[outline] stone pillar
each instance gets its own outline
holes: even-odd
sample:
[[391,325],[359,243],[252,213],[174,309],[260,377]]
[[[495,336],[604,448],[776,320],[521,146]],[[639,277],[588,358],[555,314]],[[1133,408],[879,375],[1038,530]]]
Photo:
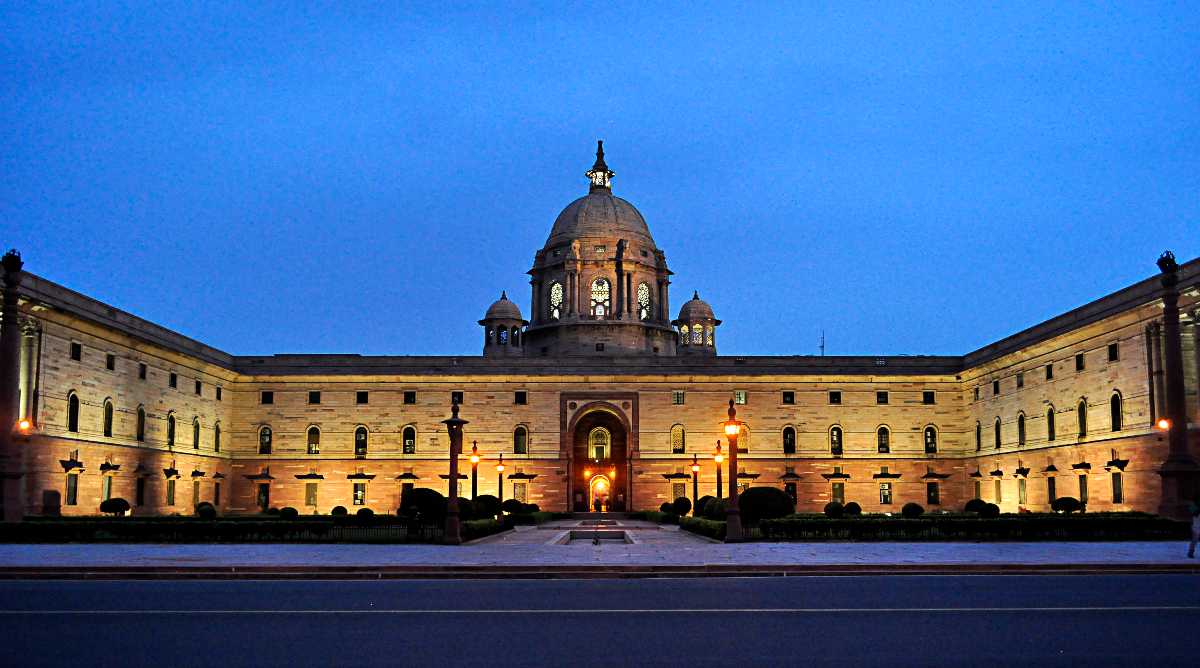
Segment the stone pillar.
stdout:
[[1168,455],[1159,470],[1162,481],[1162,497],[1159,508],[1159,515],[1182,518],[1187,516],[1187,505],[1197,493],[1196,482],[1200,475],[1200,468],[1189,452],[1189,444],[1182,351],[1178,303],[1178,266],[1173,255],[1168,250],[1158,260],[1161,276],[1163,308],[1163,363],[1165,379],[1165,415],[1170,421],[1168,432]]
[[22,330],[22,339],[20,353],[19,389],[20,393],[20,398],[18,406],[18,419],[28,419],[34,423],[34,398],[36,391],[36,368],[38,357],[38,332],[36,322],[30,318],[21,322]]
[[1165,404],[1166,396],[1165,383],[1163,371],[1162,328],[1161,323],[1155,322],[1150,324],[1151,330],[1152,355],[1154,365],[1152,370],[1156,405],[1156,414],[1161,416],[1167,412]]
[[1156,362],[1154,352],[1155,324],[1148,324],[1144,331],[1144,343],[1146,364],[1148,400],[1151,426],[1155,424],[1159,412],[1155,370]]
[[3,508],[3,521],[8,522],[20,521],[23,515],[23,502],[21,497],[22,457],[21,444],[15,431],[19,412],[19,354],[21,334],[18,309],[18,290],[22,277],[23,265],[19,253],[11,249],[3,258],[3,301],[0,313],[0,480]]

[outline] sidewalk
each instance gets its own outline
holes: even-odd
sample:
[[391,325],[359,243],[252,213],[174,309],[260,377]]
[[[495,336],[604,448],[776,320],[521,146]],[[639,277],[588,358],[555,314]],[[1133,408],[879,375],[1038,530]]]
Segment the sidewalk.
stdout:
[[464,546],[336,544],[0,544],[0,578],[29,577],[538,577],[717,575],[790,575],[847,573],[1200,572],[1200,560],[1185,558],[1186,545],[1180,542],[899,543],[895,542],[749,543],[717,544],[674,528],[627,521],[623,525],[636,543],[554,545],[575,522],[563,522],[539,527],[525,527]]

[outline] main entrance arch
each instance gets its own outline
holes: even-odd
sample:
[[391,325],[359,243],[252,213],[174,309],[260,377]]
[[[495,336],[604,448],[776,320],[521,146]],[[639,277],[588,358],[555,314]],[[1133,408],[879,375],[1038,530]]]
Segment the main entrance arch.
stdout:
[[629,459],[629,435],[625,420],[615,407],[605,403],[600,403],[584,408],[573,422],[571,434],[571,510],[575,512],[596,512],[598,501],[602,511],[623,511],[627,509],[631,495]]

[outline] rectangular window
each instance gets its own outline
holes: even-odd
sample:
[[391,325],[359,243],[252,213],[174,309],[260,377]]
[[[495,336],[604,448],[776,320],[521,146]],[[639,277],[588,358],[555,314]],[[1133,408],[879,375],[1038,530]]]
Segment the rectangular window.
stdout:
[[1047,477],[1047,495],[1048,503],[1051,503],[1057,499],[1056,490],[1056,477]]
[[975,480],[973,487],[974,487],[973,492],[973,498],[977,499],[981,499],[981,480]]
[[842,395],[840,391],[829,391],[829,404],[834,405],[840,405],[842,402]]
[[256,498],[256,504],[260,511],[265,512],[270,506],[270,483],[260,483],[257,485]]
[[1114,362],[1119,361],[1119,343],[1112,343],[1107,346],[1108,362]]
[[876,391],[876,398],[877,404],[881,405],[885,405],[889,403],[889,396],[887,391]]
[[321,391],[308,391],[308,404],[321,404]]
[[111,371],[115,369],[115,362],[116,358],[114,354],[108,353],[106,356],[105,363],[106,369]]
[[168,479],[166,482],[166,506],[174,506],[175,502],[176,480],[172,479]]
[[1022,505],[1027,504],[1027,482],[1025,478],[1018,478],[1018,503]]
[[1083,353],[1075,354],[1075,368],[1076,372],[1085,370],[1085,359]]
[[416,400],[417,394],[415,391],[403,391],[403,404],[411,405],[416,404]]
[[922,396],[922,403],[926,405],[931,405],[935,404],[935,391],[923,391]]
[[143,363],[139,363],[138,368],[138,378],[141,380],[146,380],[147,376],[148,370],[147,364]]
[[1115,504],[1123,503],[1123,487],[1122,472],[1118,471],[1114,471],[1111,475],[1112,491],[1112,502]]
[[215,389],[215,401],[222,401],[222,387],[218,386]]
[[880,505],[892,505],[892,483],[880,483],[879,488]]
[[998,504],[1002,502],[1002,480],[996,479],[994,482],[994,501]]
[[407,494],[409,494],[416,484],[410,482],[406,482],[401,484],[401,502],[403,505],[403,500]]
[[369,404],[369,395],[368,391],[356,391],[355,400],[356,405],[365,405]]
[[453,404],[464,405],[464,393],[461,391],[451,391],[451,403]]
[[1016,388],[1024,388],[1024,376],[1023,372],[1018,372],[1016,375]]
[[135,484],[135,506],[140,507],[144,505],[145,501],[145,489],[146,477],[137,477]]
[[202,382],[199,380],[195,380],[194,387],[194,392],[197,396],[202,394]]
[[170,388],[177,388],[177,373],[170,373],[169,376],[169,384],[168,382]]
[[999,395],[1000,390],[1000,381],[995,379],[992,383],[992,390],[993,396]]
[[514,404],[519,405],[527,405],[528,401],[527,391],[516,391],[514,394]]
[[1045,380],[1052,380],[1054,377],[1054,368],[1052,363],[1045,365]]
[[1088,500],[1088,480],[1086,474],[1080,474],[1078,478],[1079,480],[1079,501],[1084,504],[1086,504]]
[[794,391],[782,391],[782,403],[789,405],[795,404],[795,395]]
[[792,482],[786,482],[784,485],[784,490],[787,495],[791,498],[793,504],[795,504],[798,498],[797,487],[796,483]]
[[260,394],[260,403],[264,405],[269,405],[274,403],[274,396],[273,391],[262,391]]
[[101,500],[106,501],[112,498],[112,476],[107,475],[102,477],[102,489]]
[[200,501],[200,480],[193,480],[192,487],[192,506],[195,507]]
[[940,505],[940,500],[939,483],[935,482],[926,482],[927,500],[927,505]]
[[681,390],[672,390],[672,405],[684,405],[685,401],[685,391]]
[[980,389],[979,387],[975,387],[973,393],[973,397],[976,402],[980,399]]
[[353,485],[353,494],[352,499],[353,505],[365,505],[366,497],[367,483],[363,482],[355,482]]
[[213,506],[219,509],[221,501],[221,482],[215,482],[213,489]]
[[77,505],[78,501],[77,495],[78,487],[78,474],[72,473],[68,473],[66,479],[66,487],[64,504],[70,506]]
[[73,341],[70,345],[70,358],[75,361],[81,361],[82,353],[82,344]]
[[523,503],[526,503],[527,495],[527,484],[522,482],[513,483],[513,498]]
[[312,482],[305,482],[305,506],[318,506],[318,483]]
[[844,503],[844,483],[840,482],[835,482],[831,484],[831,500],[840,503]]
[[687,487],[686,483],[672,483],[672,496],[670,500],[673,501],[679,498],[686,498],[687,494]]
[[735,404],[742,405],[747,404],[747,391],[743,390],[734,390],[734,398]]

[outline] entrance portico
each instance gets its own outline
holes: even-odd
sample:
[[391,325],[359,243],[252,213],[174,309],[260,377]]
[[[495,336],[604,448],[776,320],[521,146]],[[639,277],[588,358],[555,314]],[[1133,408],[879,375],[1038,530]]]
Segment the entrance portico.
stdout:
[[629,510],[632,497],[632,461],[636,456],[636,432],[632,427],[631,414],[636,416],[637,393],[619,393],[611,395],[564,395],[562,405],[562,453],[569,461],[568,491],[569,509],[573,512],[604,512]]

